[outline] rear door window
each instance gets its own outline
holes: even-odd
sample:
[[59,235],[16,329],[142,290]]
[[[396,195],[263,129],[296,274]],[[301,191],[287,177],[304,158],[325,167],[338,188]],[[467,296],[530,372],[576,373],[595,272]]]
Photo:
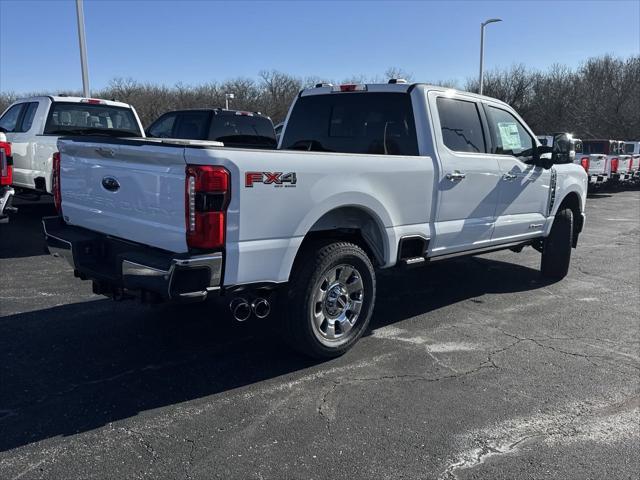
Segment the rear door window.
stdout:
[[486,153],[486,144],[479,111],[478,106],[475,102],[443,97],[437,97],[437,105],[443,140],[444,144],[451,150],[455,152]]
[[414,118],[410,95],[406,93],[371,93],[351,92],[347,93],[335,93],[302,97],[297,100],[284,133],[281,145],[283,149],[368,154],[405,155],[419,155]]
[[204,140],[208,139],[208,131],[211,112],[207,111],[194,111],[192,112],[181,112],[177,115],[174,130],[174,137],[181,139]]
[[26,104],[25,103],[21,103],[15,105],[10,108],[5,113],[0,119],[0,128],[7,132],[12,132],[16,131],[16,126],[24,108]]
[[22,132],[26,132],[30,130],[32,126],[35,115],[38,108],[39,104],[38,102],[31,102],[26,104],[27,106],[25,109],[21,123],[21,125],[18,131]]
[[162,115],[158,120],[157,120],[148,128],[148,132],[149,136],[159,138],[171,138],[173,135],[173,129],[177,115],[173,113]]

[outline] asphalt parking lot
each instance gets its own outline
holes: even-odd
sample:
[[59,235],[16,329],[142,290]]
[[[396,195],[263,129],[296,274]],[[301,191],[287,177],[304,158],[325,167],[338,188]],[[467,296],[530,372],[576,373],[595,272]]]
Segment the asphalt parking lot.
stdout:
[[130,302],[115,302],[92,295],[90,283],[75,279],[66,263],[44,254],[38,219],[52,212],[51,203],[19,201],[20,213],[0,229],[0,479],[129,479],[133,478],[238,479],[527,479],[531,478],[636,479],[640,470],[640,190],[592,194],[587,204],[587,224],[566,279],[556,283],[543,282],[538,273],[539,254],[529,247],[520,253],[502,252],[383,275],[371,331],[344,357],[320,364],[294,355],[273,340],[279,335],[273,319],[235,324],[224,309],[209,304],[184,307],[149,307]]

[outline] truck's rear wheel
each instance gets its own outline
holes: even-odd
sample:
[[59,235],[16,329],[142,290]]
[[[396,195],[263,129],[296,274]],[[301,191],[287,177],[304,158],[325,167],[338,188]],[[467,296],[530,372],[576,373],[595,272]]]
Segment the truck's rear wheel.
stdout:
[[375,296],[375,274],[372,263],[364,251],[356,245],[347,242],[324,243],[308,249],[295,267],[290,280],[290,289],[282,305],[285,322],[286,339],[291,346],[302,353],[317,358],[329,358],[338,356],[346,352],[360,337],[366,329],[373,311]]
[[563,208],[557,212],[549,236],[544,239],[543,246],[541,264],[541,271],[543,276],[548,278],[559,279],[563,278],[567,275],[569,267],[572,247],[573,235],[573,211],[569,208]]

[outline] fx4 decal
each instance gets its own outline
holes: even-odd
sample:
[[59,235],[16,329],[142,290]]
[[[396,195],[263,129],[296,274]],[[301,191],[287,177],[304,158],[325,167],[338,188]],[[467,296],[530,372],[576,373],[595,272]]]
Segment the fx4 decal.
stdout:
[[281,172],[247,172],[245,175],[245,187],[252,189],[255,183],[261,183],[267,185],[272,185],[275,187],[294,187],[297,182],[296,172],[285,173]]

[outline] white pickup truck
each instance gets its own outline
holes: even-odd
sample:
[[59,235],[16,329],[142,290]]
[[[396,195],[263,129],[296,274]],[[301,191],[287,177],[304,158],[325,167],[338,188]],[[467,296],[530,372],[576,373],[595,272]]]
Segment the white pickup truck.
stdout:
[[79,278],[93,280],[94,291],[118,298],[134,296],[144,300],[201,300],[214,294],[226,296],[237,320],[269,315],[270,305],[277,301],[281,330],[292,346],[314,357],[332,357],[347,351],[366,329],[374,307],[377,269],[426,265],[436,261],[508,248],[518,251],[529,244],[542,252],[541,269],[545,277],[562,278],[567,274],[572,250],[584,225],[587,176],[583,168],[560,160],[550,147],[540,146],[531,130],[510,106],[491,98],[427,85],[398,83],[317,87],[301,91],[290,109],[278,150],[232,149],[214,143],[151,139],[68,138],[59,141],[60,154],[55,159],[54,193],[60,216],[43,218],[46,241],[52,254],[67,258]]
[[0,117],[0,131],[4,132],[12,146],[13,158],[13,187],[41,193],[51,193],[52,156],[57,150],[58,137],[66,135],[101,135],[123,137],[144,137],[143,127],[133,107],[124,103],[99,99],[62,96],[42,96],[21,99],[10,105]]
[[627,141],[624,146],[625,150],[625,154],[630,155],[632,159],[632,168],[631,168],[634,180],[638,180],[640,177],[640,141]]

